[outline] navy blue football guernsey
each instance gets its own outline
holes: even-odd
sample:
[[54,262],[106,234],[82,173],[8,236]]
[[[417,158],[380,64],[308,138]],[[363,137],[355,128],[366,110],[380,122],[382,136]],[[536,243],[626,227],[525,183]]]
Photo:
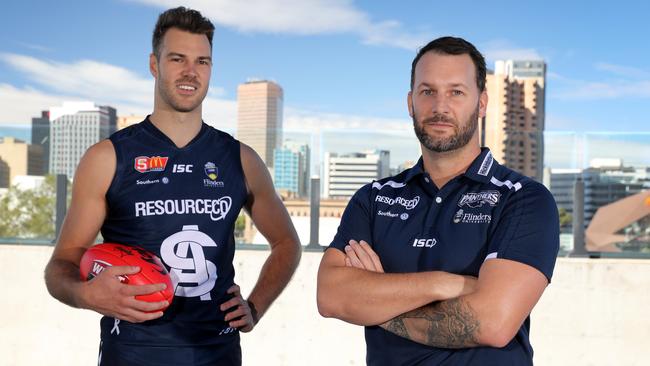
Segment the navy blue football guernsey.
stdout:
[[[331,246],[343,251],[350,239],[368,241],[379,256],[385,272],[398,273],[432,271],[436,270],[465,275],[477,276],[484,261],[493,258],[502,258],[520,262],[538,269],[550,282],[559,246],[559,223],[557,206],[549,191],[541,184],[498,164],[488,149],[484,149],[465,172],[438,189],[423,168],[422,158],[414,167],[395,176],[376,181],[361,188],[349,202]],[[503,348],[482,347],[453,350],[426,346],[395,335],[377,326],[366,327],[367,364],[373,366],[419,365],[423,366],[440,365],[532,365],[533,351],[529,341],[530,321],[528,317],[512,341]]]
[[240,144],[234,138],[203,123],[199,133],[186,147],[179,148],[147,119],[142,122],[114,133],[110,138],[115,150],[117,161],[116,171],[106,196],[109,211],[101,229],[104,241],[140,246],[158,255],[170,272],[175,288],[175,296],[171,305],[160,319],[137,324],[105,317],[101,320],[101,341],[164,347],[215,345],[239,341],[239,333],[224,322],[224,314],[218,307],[230,298],[226,291],[234,282],[233,258],[235,249],[234,224],[239,212],[246,200],[247,192],[240,156]]

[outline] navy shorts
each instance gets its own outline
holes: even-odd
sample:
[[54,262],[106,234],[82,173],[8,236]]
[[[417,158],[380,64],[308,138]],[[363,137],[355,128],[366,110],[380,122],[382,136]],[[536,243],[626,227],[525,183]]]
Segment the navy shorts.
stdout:
[[227,344],[223,344],[206,346],[186,347],[168,347],[133,345],[101,341],[98,359],[98,366],[146,366],[150,365],[163,366],[241,366],[242,362],[241,349],[238,341]]

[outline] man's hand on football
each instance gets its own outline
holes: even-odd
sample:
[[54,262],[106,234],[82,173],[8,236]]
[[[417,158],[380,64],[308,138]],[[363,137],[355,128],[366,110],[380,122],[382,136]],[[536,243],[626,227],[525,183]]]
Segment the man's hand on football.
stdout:
[[162,283],[157,284],[137,285],[126,284],[119,281],[121,277],[135,274],[139,272],[140,268],[132,266],[112,266],[107,268],[90,281],[82,283],[83,289],[80,294],[81,307],[94,310],[104,315],[134,323],[138,323],[162,317],[163,312],[158,310],[169,306],[168,301],[150,302],[136,299],[136,296],[151,294],[165,289],[166,285]]

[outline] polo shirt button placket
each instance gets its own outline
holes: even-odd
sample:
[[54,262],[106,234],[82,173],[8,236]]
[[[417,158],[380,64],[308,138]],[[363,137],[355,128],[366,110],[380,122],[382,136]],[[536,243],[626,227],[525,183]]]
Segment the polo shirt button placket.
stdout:
[[442,198],[438,196],[435,198],[435,202],[439,204],[442,202]]

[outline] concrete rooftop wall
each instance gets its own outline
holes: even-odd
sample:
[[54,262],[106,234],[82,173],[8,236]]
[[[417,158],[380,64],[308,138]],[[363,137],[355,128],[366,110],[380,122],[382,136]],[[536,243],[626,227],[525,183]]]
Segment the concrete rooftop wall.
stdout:
[[[533,312],[531,330],[536,365],[647,365],[650,359],[650,314],[650,260],[574,259],[559,258],[552,283]],[[53,247],[0,245],[0,276],[3,286],[3,294],[0,298],[0,365],[54,365],[68,366],[96,364],[99,332],[99,315],[92,312],[70,308],[49,297],[42,279],[44,268]],[[319,316],[316,307],[316,275],[321,253],[305,252],[300,266],[292,282],[252,333],[242,335],[244,365],[364,365],[365,347],[362,328]],[[239,250],[235,256],[236,279],[246,294],[251,290],[268,251],[260,250]]]

